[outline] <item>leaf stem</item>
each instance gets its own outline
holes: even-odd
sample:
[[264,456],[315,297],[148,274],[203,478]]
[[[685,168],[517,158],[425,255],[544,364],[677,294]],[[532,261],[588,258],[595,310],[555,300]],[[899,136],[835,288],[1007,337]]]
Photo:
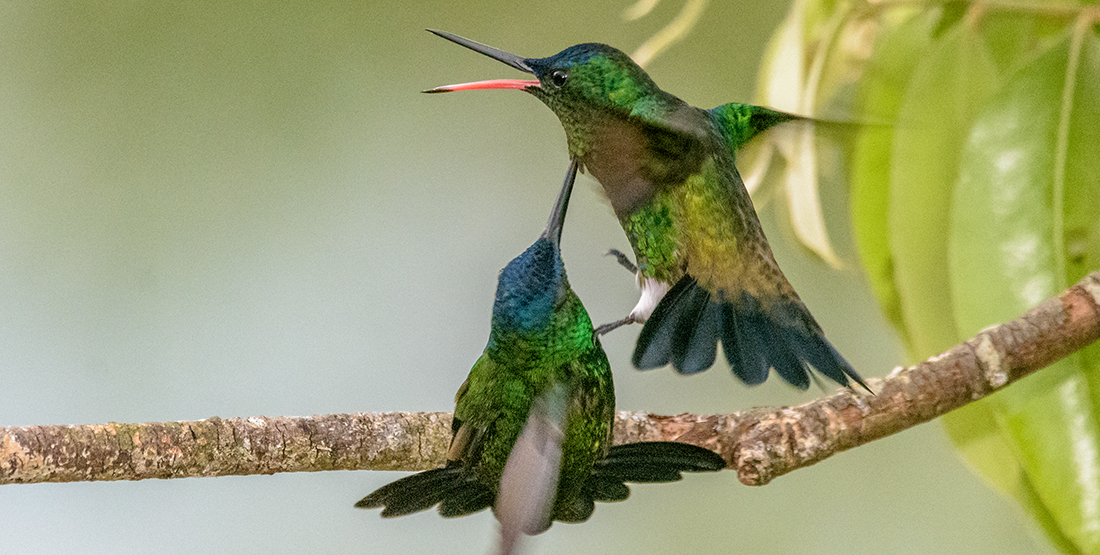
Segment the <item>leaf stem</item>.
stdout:
[[1074,97],[1082,47],[1085,35],[1092,25],[1094,13],[1082,12],[1075,22],[1072,33],[1059,112],[1059,117],[1055,148],[1054,168],[1052,190],[1052,226],[1055,266],[1059,281],[1059,286],[1064,286],[1068,278],[1066,271],[1065,234],[1064,224],[1066,167],[1069,144],[1070,122],[1074,104]]

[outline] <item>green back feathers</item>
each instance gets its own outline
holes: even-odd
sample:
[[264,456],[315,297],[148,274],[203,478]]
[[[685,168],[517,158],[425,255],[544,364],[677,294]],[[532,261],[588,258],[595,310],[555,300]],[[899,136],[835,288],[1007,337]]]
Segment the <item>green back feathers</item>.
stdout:
[[802,116],[781,112],[758,106],[738,103],[728,103],[709,110],[722,133],[730,150],[736,152],[758,135],[770,128],[787,121],[809,119]]

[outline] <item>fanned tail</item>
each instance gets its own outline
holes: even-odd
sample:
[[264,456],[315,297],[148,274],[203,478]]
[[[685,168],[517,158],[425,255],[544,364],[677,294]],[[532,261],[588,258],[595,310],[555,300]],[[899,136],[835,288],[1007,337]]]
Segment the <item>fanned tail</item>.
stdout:
[[665,483],[682,480],[682,472],[707,472],[720,470],[726,467],[724,459],[712,451],[690,444],[666,441],[642,442],[613,446],[607,456],[596,463],[591,476],[586,484],[586,491],[593,501],[608,502],[621,501],[628,498],[630,491],[626,483]]
[[[613,502],[628,499],[630,491],[626,483],[662,483],[680,481],[683,472],[710,472],[726,468],[724,459],[712,451],[685,443],[660,441],[656,442],[642,442],[613,446],[606,457],[596,462],[580,496],[573,500],[573,507],[553,518],[565,522],[584,522],[592,514],[595,502]],[[493,505],[495,500],[493,493],[455,463],[448,467],[424,471],[384,485],[355,504],[359,508],[383,508],[382,517],[396,517],[423,511],[438,505],[440,514],[445,517],[457,517],[475,513]],[[548,527],[548,521],[536,519],[522,521],[539,524],[536,528],[520,529],[520,533],[538,533]],[[519,535],[512,534],[510,540],[502,543],[503,552],[511,552]]]
[[780,298],[765,304],[743,291],[736,300],[721,301],[686,274],[661,300],[641,331],[632,361],[638,369],[652,369],[671,363],[675,370],[683,374],[694,374],[710,368],[715,362],[717,341],[721,339],[726,357],[734,374],[748,385],[764,383],[771,367],[787,382],[801,389],[809,388],[811,367],[841,385],[848,386],[850,379],[869,391],[865,382],[829,342],[803,303],[797,299]]
[[384,485],[355,504],[359,508],[384,508],[380,516],[387,517],[402,516],[426,510],[438,504],[440,514],[446,517],[454,517],[468,515],[489,507],[494,499],[492,492],[476,481],[475,477],[463,472],[461,465],[452,465],[447,467],[421,472]]

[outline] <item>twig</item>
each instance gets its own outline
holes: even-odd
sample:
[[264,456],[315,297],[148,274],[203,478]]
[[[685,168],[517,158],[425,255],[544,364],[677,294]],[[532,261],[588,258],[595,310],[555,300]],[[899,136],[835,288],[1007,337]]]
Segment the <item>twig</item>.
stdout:
[[[868,380],[877,395],[847,390],[797,407],[755,409],[726,415],[657,416],[641,412],[619,412],[615,429],[616,443],[659,439],[685,441],[722,453],[745,485],[765,485],[777,476],[815,463],[837,453],[920,424],[991,393],[1100,339],[1100,270],[1010,322],[990,328],[946,352],[909,368],[898,368],[883,380]],[[441,465],[450,436],[450,414],[393,412],[285,417],[258,417],[163,423],[35,426],[0,428],[0,484],[223,476],[330,470],[423,470]]]

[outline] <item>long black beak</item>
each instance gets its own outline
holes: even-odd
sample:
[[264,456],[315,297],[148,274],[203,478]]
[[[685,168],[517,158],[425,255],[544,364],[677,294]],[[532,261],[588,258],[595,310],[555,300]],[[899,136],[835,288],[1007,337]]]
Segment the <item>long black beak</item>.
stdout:
[[574,159],[570,163],[563,185],[552,211],[545,230],[541,236],[551,241],[555,246],[560,245],[560,241],[562,233],[563,225],[571,193],[579,167],[579,162]]
[[438,36],[497,60],[519,70],[533,74],[534,72],[528,65],[525,58],[452,34],[443,31],[428,29],[426,30]]

